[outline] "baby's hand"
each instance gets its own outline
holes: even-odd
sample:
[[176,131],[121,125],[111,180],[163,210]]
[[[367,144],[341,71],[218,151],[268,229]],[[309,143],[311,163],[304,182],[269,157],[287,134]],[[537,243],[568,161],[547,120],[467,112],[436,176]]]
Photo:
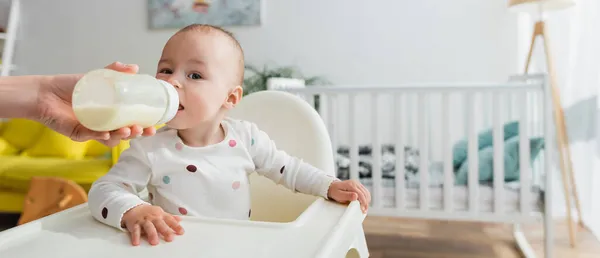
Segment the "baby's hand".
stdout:
[[165,241],[170,242],[174,239],[174,233],[181,235],[185,232],[179,223],[182,218],[166,213],[161,207],[145,204],[132,208],[123,215],[121,225],[130,232],[132,243],[135,247],[140,244],[140,238],[142,233],[146,234],[148,242],[152,245],[157,245],[159,242],[158,232],[161,234]]
[[328,192],[328,196],[329,198],[341,203],[345,203],[353,201],[358,199],[361,205],[363,213],[367,212],[371,199],[370,193],[361,183],[356,180],[346,180],[344,181],[334,181],[330,186]]

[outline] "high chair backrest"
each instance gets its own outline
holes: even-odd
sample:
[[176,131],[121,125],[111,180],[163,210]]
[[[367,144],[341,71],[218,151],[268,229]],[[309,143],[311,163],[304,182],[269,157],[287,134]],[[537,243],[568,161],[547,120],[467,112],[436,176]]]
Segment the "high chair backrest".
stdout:
[[[230,117],[253,122],[262,130],[266,132],[275,143],[278,149],[284,150],[289,154],[295,156],[333,176],[334,176],[334,159],[329,135],[325,125],[317,112],[309,104],[299,97],[286,92],[278,91],[262,91],[250,94],[242,98],[241,102],[230,112]],[[250,178],[252,201],[252,220],[282,222],[289,222],[295,220],[317,197],[292,192],[281,185],[277,185],[271,180],[253,173]]]

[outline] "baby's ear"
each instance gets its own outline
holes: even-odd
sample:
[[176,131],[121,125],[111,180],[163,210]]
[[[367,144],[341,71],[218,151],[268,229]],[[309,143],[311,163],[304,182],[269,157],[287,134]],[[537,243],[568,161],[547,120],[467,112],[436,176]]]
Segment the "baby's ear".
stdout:
[[231,109],[237,105],[241,99],[243,94],[243,90],[241,86],[236,86],[230,93],[225,103],[225,107],[229,109]]

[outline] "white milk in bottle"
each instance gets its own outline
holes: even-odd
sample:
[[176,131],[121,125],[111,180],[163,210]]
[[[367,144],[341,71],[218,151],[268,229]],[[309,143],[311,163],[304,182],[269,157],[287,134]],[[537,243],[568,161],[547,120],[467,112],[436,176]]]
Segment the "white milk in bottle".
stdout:
[[179,100],[177,92],[173,86],[167,82],[144,74],[130,74],[107,69],[98,69],[87,73],[76,83],[72,98],[73,108],[75,115],[82,125],[92,130],[99,131],[111,131],[123,127],[134,125],[139,125],[145,128],[165,123],[172,119],[176,115],[179,105]]

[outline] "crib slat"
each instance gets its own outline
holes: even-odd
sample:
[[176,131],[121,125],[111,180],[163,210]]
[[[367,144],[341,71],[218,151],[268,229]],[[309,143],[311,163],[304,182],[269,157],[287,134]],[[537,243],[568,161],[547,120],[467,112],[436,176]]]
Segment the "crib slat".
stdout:
[[330,132],[329,129],[329,123],[328,114],[329,112],[327,111],[329,106],[328,103],[328,94],[324,93],[320,93],[316,95],[319,97],[319,103],[320,105],[319,110],[318,112],[325,125],[327,128],[328,132]]
[[[530,168],[530,145],[528,133],[529,133],[528,128],[528,112],[520,112],[519,127],[519,153],[520,159],[519,163],[520,179],[520,185],[521,183],[520,192],[521,197],[520,200],[520,210],[523,215],[528,215],[530,207],[529,206],[529,202],[531,190],[530,177],[531,177]],[[528,109],[526,94],[522,94],[518,96],[518,105],[519,109],[524,111]]]
[[393,111],[393,115],[394,121],[393,125],[395,141],[395,154],[396,158],[395,171],[395,208],[402,210],[405,208],[405,158],[404,142],[403,142],[406,126],[403,122],[405,121],[404,114],[406,103],[403,99],[404,95],[396,94],[393,102],[394,106]]
[[[532,110],[529,120],[533,122],[533,128],[529,130],[533,132],[531,136],[544,136],[544,116],[543,105],[544,103],[543,92],[537,92],[537,91],[533,93],[533,98],[530,107]],[[531,173],[533,175],[539,175],[543,174],[543,169],[544,167],[543,163],[543,159],[536,158],[532,166]],[[537,177],[532,176],[531,181],[532,185],[539,185],[541,177],[535,176]]]
[[420,162],[419,167],[419,173],[420,179],[419,188],[420,192],[419,197],[420,204],[419,206],[421,210],[428,210],[429,206],[429,177],[428,154],[428,129],[427,125],[428,115],[428,106],[426,102],[426,97],[425,93],[419,93],[418,96],[418,108],[419,116],[418,114],[419,128],[419,158]]
[[483,92],[482,95],[480,104],[484,109],[483,114],[485,114],[483,117],[483,127],[485,128],[489,128],[493,123],[493,117],[492,117],[487,114],[491,114],[493,109],[493,98],[495,94],[494,92]]
[[494,94],[492,107],[493,111],[492,117],[493,121],[493,153],[494,157],[493,162],[493,174],[494,206],[494,213],[503,213],[503,195],[505,190],[504,187],[504,140],[504,132],[502,123],[504,107],[501,104],[501,92]]
[[509,102],[508,109],[508,116],[510,120],[513,120],[515,117],[515,108],[514,95],[512,92],[507,94],[508,96],[508,104]]
[[327,127],[329,128],[330,142],[331,140],[332,149],[333,153],[337,153],[337,132],[336,119],[337,121],[336,112],[336,103],[337,95],[335,94],[329,94],[328,98],[327,107],[327,118],[328,122]]
[[358,153],[358,148],[356,128],[355,120],[356,114],[355,95],[351,93],[348,96],[348,126],[350,142],[349,151],[350,162],[349,171],[350,180],[351,179],[359,180]]
[[467,96],[466,104],[468,116],[467,114],[468,147],[468,185],[469,205],[468,205],[470,212],[477,213],[478,211],[478,198],[479,200],[478,192],[479,188],[478,161],[478,140],[476,128],[476,118],[479,117],[479,109],[474,106],[474,92],[470,92],[466,94]]
[[372,196],[372,200],[377,200],[373,203],[375,207],[379,208],[383,206],[382,184],[381,157],[381,141],[380,137],[378,115],[379,117],[378,104],[378,93],[373,93],[372,96],[372,117],[371,115],[372,121],[372,135],[373,137],[372,154],[373,159],[372,174],[374,194]]
[[555,132],[553,125],[553,107],[550,84],[545,79],[544,86],[544,94],[542,98],[544,103],[543,110],[544,132],[544,171],[545,177],[544,201],[545,205],[544,216],[544,254],[553,254],[554,238],[554,223],[552,211],[553,205],[548,205],[553,203],[554,199],[553,197],[554,187],[551,185],[554,179],[552,175],[552,163],[554,162],[551,158],[555,149],[553,136]]
[[450,144],[451,134],[451,130],[448,130],[448,128],[452,128],[450,125],[449,111],[450,107],[448,101],[448,97],[449,97],[447,93],[442,93],[442,104],[441,108],[442,120],[442,130],[440,130],[442,134],[442,145],[444,169],[444,206],[445,210],[449,212],[452,211],[453,197],[454,180],[452,158],[452,148]]
[[314,94],[308,93],[304,95],[304,98],[311,107],[315,108],[315,96],[313,95]]

